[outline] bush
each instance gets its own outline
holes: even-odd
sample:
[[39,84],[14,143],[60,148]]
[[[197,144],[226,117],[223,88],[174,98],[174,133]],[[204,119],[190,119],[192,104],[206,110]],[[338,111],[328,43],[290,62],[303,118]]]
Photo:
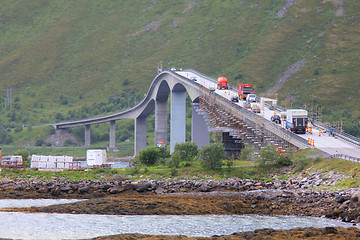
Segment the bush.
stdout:
[[257,161],[258,163],[258,167],[263,168],[268,168],[277,167],[288,166],[292,164],[292,163],[290,159],[287,154],[279,154],[281,153],[275,150],[277,149],[273,146],[267,146],[260,150],[260,157]]
[[184,161],[190,162],[193,161],[193,160],[198,153],[198,148],[195,142],[186,142],[184,143],[176,143],[174,148],[174,152],[180,152],[180,159]]
[[41,146],[46,142],[42,139],[37,139],[35,143],[35,146]]
[[252,149],[250,148],[243,148],[241,151],[240,158],[239,156],[240,160],[246,161],[247,160],[248,160],[252,151]]
[[165,147],[157,147],[157,148],[159,151],[159,158],[164,159],[169,158],[170,156],[170,151]]
[[141,150],[138,155],[138,160],[141,164],[149,166],[155,165],[159,158],[159,153],[160,151],[158,147],[150,146],[145,149]]
[[167,166],[170,168],[178,168],[181,161],[180,154],[180,152],[179,151],[175,151],[171,156],[172,157],[168,158]]
[[222,160],[225,156],[225,150],[222,144],[220,143],[214,143],[212,144],[203,146],[200,150],[199,153],[199,159],[203,168],[212,169],[216,169],[221,168],[222,164]]
[[308,158],[304,157],[301,157],[293,159],[292,166],[295,171],[295,172],[299,172],[301,171],[309,164],[310,160]]

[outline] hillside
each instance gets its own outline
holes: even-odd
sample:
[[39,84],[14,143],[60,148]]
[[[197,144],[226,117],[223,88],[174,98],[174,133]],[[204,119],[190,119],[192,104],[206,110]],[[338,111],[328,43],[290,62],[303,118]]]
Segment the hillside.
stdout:
[[[322,107],[323,122],[345,120],[346,131],[360,137],[360,97],[358,93],[360,88],[360,27],[359,22],[360,2],[355,0],[288,0],[254,1],[236,0],[216,1],[194,0],[172,1],[87,1],[5,0],[0,2],[0,114],[0,134],[3,140],[8,129],[87,117],[121,110],[140,100],[156,74],[157,65],[161,60],[164,67],[191,68],[213,77],[224,75],[235,85],[240,82],[253,83],[258,94],[265,93],[272,95],[277,93],[281,104],[285,106],[310,106]],[[131,123],[125,123],[128,133],[132,127]],[[11,105],[6,96],[10,96],[11,87]]]

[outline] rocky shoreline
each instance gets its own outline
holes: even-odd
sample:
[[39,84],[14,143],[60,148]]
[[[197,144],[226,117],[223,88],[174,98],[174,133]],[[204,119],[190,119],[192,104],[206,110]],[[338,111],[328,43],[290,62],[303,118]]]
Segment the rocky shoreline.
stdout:
[[[146,180],[134,181],[120,179],[116,181],[69,181],[64,179],[47,181],[20,179],[1,179],[0,184],[0,199],[43,198],[71,198],[90,199],[84,202],[40,208],[22,209],[16,211],[79,213],[108,214],[253,214],[276,215],[290,215],[324,217],[355,223],[360,223],[360,191],[353,189],[338,192],[310,190],[303,186],[310,183],[300,180],[277,180],[273,182],[263,182],[254,180],[234,178],[222,180],[203,180],[175,179],[171,181],[161,180]],[[200,205],[199,198],[203,201]],[[131,200],[135,203],[128,204]]]

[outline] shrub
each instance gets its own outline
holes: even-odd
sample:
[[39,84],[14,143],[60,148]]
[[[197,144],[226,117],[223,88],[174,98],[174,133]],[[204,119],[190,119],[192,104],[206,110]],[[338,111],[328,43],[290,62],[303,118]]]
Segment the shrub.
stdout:
[[287,154],[279,154],[281,153],[275,150],[277,149],[273,146],[267,146],[260,150],[260,157],[257,161],[258,163],[258,167],[263,168],[268,168],[277,167],[288,166],[292,163],[290,159]]
[[179,151],[175,151],[171,156],[172,157],[168,158],[167,166],[170,168],[178,168],[181,160],[180,156],[180,152]]
[[225,150],[222,144],[220,143],[214,143],[212,144],[203,146],[200,150],[199,153],[199,159],[203,168],[212,169],[216,169],[221,168],[222,164],[222,160],[225,156]]
[[144,165],[150,166],[155,164],[159,158],[159,154],[160,150],[159,151],[158,147],[150,146],[145,149],[141,150],[138,155],[138,162]]
[[241,151],[240,158],[239,156],[240,160],[246,161],[247,160],[248,160],[252,151],[252,149],[250,148],[243,148]]
[[37,139],[35,143],[35,146],[41,146],[46,142],[42,139]]
[[192,142],[187,142],[183,143],[176,143],[174,148],[174,152],[180,152],[180,159],[184,161],[190,162],[193,161],[193,160],[198,153],[198,149],[196,143]]
[[308,158],[304,157],[301,157],[293,159],[292,166],[296,172],[302,171],[309,163],[310,161]]
[[170,157],[170,151],[165,147],[157,147],[159,151],[159,158],[165,159]]

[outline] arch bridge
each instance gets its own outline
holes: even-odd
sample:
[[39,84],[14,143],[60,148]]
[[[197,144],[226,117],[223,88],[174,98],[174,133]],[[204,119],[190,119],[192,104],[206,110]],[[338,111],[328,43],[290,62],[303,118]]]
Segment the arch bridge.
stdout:
[[[142,149],[146,148],[146,118],[155,111],[155,144],[161,141],[168,146],[168,100],[170,95],[170,151],[173,152],[175,144],[185,142],[186,128],[186,91],[192,102],[192,127],[191,140],[197,144],[199,148],[210,143],[210,131],[230,132],[232,136],[260,148],[271,143],[285,148],[302,149],[307,147],[307,142],[302,138],[276,125],[252,112],[246,110],[240,106],[233,103],[227,99],[208,89],[216,87],[216,80],[191,69],[182,71],[160,70],[153,80],[144,98],[136,105],[126,110],[111,114],[87,119],[77,120],[52,124],[55,129],[64,129],[79,126],[85,126],[85,147],[90,147],[90,143],[91,125],[96,124],[110,122],[109,147],[110,151],[115,150],[115,121],[123,119],[134,119],[135,123],[135,129],[134,154],[136,154]],[[196,77],[196,81],[192,80],[191,77]]]

